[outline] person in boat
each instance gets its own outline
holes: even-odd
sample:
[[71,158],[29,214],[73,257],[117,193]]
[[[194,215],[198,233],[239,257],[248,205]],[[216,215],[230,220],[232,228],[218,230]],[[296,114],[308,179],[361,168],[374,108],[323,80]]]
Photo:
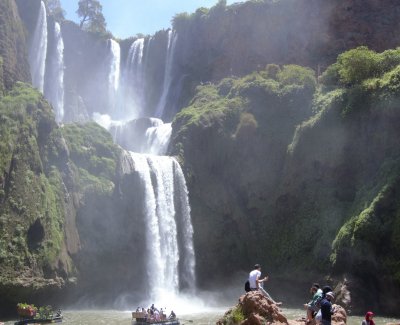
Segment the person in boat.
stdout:
[[176,318],[176,315],[172,309],[171,312],[169,316],[168,315],[168,319],[170,319],[171,320]]
[[365,320],[362,321],[362,325],[375,325],[373,318],[374,317],[374,313],[370,311],[368,311],[365,316]]
[[314,317],[317,312],[319,311],[320,307],[320,303],[322,299],[323,293],[323,292],[318,283],[314,283],[310,289],[310,293],[312,294],[312,298],[311,299],[308,303],[304,305],[306,309],[307,314],[306,317],[306,324],[310,323]]
[[159,311],[156,309],[154,311],[154,318],[156,321],[160,321],[161,319]]
[[150,308],[153,312],[157,311],[158,312],[160,311],[153,305],[155,304],[152,304]]
[[162,307],[160,310],[160,316],[161,320],[165,320],[166,318],[166,313],[165,315],[164,311]]

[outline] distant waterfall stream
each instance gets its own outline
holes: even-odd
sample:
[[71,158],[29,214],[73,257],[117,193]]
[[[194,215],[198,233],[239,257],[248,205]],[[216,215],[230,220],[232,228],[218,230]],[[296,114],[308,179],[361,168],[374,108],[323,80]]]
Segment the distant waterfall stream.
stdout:
[[64,115],[64,44],[62,36],[60,24],[56,21],[54,24],[54,40],[53,44],[52,49],[49,50],[49,65],[46,73],[45,88],[44,93],[46,97],[53,106],[55,111],[56,121],[58,122],[62,122]]
[[161,118],[163,115],[167,100],[172,81],[172,72],[173,62],[175,47],[177,39],[177,35],[171,30],[169,30],[168,35],[168,40],[166,60],[165,67],[163,87],[163,90],[156,109],[155,117]]
[[39,14],[29,52],[29,61],[31,72],[33,86],[39,89],[43,94],[44,86],[45,68],[47,52],[47,17],[45,4],[42,0],[41,3]]
[[111,112],[115,112],[117,100],[117,96],[119,88],[120,78],[120,47],[119,43],[112,39],[108,39],[109,55],[109,64],[108,85],[108,89],[109,109]]

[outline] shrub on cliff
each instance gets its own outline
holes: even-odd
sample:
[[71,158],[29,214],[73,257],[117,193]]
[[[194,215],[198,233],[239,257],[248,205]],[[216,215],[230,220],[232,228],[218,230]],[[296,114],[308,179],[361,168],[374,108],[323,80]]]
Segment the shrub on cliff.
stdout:
[[336,63],[327,68],[319,80],[325,85],[347,86],[350,87],[360,84],[366,80],[380,77],[400,64],[400,49],[390,50],[378,53],[363,46],[345,52],[339,55]]

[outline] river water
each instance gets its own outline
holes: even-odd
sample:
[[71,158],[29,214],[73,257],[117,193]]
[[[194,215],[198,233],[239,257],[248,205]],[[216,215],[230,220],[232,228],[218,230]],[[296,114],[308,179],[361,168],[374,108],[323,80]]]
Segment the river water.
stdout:
[[[64,319],[62,324],[81,325],[98,325],[102,324],[107,325],[131,325],[131,311],[95,310],[76,311],[70,310],[63,311]],[[208,325],[215,324],[218,319],[222,317],[225,312],[230,307],[222,307],[211,309],[209,308],[198,313],[182,314],[177,315],[183,325]],[[304,316],[304,311],[300,309],[284,308],[282,310],[284,315],[289,319],[298,319]],[[378,317],[374,318],[376,325],[383,325],[389,323],[400,323],[400,319]],[[360,325],[364,317],[353,316],[349,316],[347,324],[352,325]],[[7,321],[5,325],[13,325],[15,321]]]

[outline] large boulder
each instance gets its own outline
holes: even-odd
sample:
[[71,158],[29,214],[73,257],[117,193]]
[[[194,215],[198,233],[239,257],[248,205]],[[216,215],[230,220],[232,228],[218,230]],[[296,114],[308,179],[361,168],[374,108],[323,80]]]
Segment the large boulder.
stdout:
[[239,303],[234,307],[225,313],[224,317],[217,322],[218,325],[237,323],[250,325],[259,324],[265,324],[266,322],[269,324],[289,324],[287,319],[281,312],[278,306],[271,300],[267,298],[259,291],[251,291],[239,298]]

